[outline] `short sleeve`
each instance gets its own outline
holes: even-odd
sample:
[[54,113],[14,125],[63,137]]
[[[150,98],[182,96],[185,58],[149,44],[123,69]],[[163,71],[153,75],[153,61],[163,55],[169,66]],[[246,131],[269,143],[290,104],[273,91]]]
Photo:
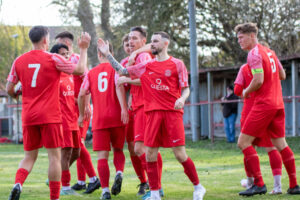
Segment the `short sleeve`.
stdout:
[[132,66],[130,66],[126,68],[131,78],[134,79],[140,78],[142,75],[146,70],[146,66],[148,62],[147,60],[146,62],[137,64]]
[[188,74],[185,64],[184,65],[183,61],[177,59],[172,59],[174,63],[175,62],[178,74],[179,84],[179,86],[183,88],[183,87],[187,87],[189,86],[188,81]]
[[276,57],[276,62],[277,60],[279,70],[282,70],[283,68],[283,67],[277,56]]
[[86,90],[86,94],[89,94],[90,92],[90,86],[88,73],[84,78],[82,85],[81,84],[81,89],[82,89]]
[[117,84],[117,82],[120,76],[118,75],[120,74],[115,73],[114,80],[116,86]]
[[262,64],[263,62],[262,57],[259,52],[258,47],[257,45],[254,49],[253,49],[248,53],[247,62],[250,68],[253,75],[257,73],[263,73],[263,64]]
[[12,64],[11,70],[7,78],[7,81],[11,82],[15,84],[17,84],[19,80],[18,76],[17,76],[15,64],[16,61],[14,61],[13,66]]
[[243,87],[244,87],[244,85],[245,81],[243,80],[245,80],[243,74],[243,69],[245,66],[244,64],[240,69],[236,78],[234,84],[237,84]]
[[64,72],[68,74],[72,74],[74,71],[76,67],[76,64],[74,64],[70,61],[66,60],[65,58],[58,54],[52,54],[52,57],[51,57],[54,62],[55,62],[57,70]]
[[138,63],[136,64],[141,63],[148,61],[153,59],[152,58],[150,54],[148,53],[140,53],[137,57],[135,63]]

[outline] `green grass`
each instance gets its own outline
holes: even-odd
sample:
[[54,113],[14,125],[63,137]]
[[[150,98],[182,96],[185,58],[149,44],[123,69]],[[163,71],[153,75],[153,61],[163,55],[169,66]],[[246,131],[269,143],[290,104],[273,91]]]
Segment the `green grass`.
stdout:
[[[240,180],[245,177],[243,165],[243,155],[235,144],[229,144],[222,140],[212,144],[207,140],[194,143],[187,141],[187,153],[194,161],[200,178],[200,182],[206,187],[207,191],[205,198],[206,200],[239,199],[250,199],[240,197],[236,194],[243,189],[240,185]],[[188,200],[192,199],[193,186],[183,172],[183,168],[175,159],[170,149],[161,149],[164,164],[163,168],[162,185],[164,189],[166,200]],[[4,144],[6,145],[0,145],[0,199],[7,199],[14,182],[15,173],[18,167],[18,163],[23,157],[23,145]],[[45,149],[40,149],[39,157],[31,173],[24,184],[21,199],[32,200],[45,200],[49,198],[49,190],[45,183],[47,176],[48,161]],[[127,149],[125,148],[126,162],[122,192],[117,196],[112,198],[118,200],[129,200],[138,199],[136,196],[138,181],[132,167]],[[260,156],[261,168],[265,183],[270,191],[273,185],[273,180],[270,168],[267,154],[263,149],[259,149],[258,152]],[[283,171],[282,182],[284,194],[276,196],[266,195],[252,197],[251,199],[270,199],[274,200],[281,199],[297,199],[297,197],[291,196],[285,194],[288,187],[288,178],[284,169]],[[288,142],[295,153],[296,163],[298,173],[300,168],[300,138],[288,138]],[[90,195],[85,195],[78,197],[73,196],[69,197],[62,196],[60,200],[99,199],[102,190],[99,190]],[[110,155],[109,163],[111,171],[110,186],[112,184],[115,173],[112,161],[112,155]],[[72,179],[71,184],[75,183],[76,179],[76,168],[74,164],[71,168]],[[96,168],[96,156],[89,145],[89,151],[91,152],[94,165]]]

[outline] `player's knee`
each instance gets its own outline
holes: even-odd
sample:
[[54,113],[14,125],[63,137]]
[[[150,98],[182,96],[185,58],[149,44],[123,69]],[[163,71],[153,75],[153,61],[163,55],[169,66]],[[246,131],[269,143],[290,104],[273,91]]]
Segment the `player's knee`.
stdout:
[[239,140],[238,140],[237,144],[238,148],[241,148],[239,149],[243,150],[245,145],[244,145],[243,141]]
[[143,147],[139,145],[135,145],[134,149],[134,153],[138,156],[140,156],[144,154],[145,152],[144,148],[141,148]]
[[72,154],[72,155],[76,161],[80,156],[80,148],[75,148],[77,149],[73,149]]
[[186,161],[188,157],[185,152],[174,152],[175,157],[178,161],[179,162],[181,163]]

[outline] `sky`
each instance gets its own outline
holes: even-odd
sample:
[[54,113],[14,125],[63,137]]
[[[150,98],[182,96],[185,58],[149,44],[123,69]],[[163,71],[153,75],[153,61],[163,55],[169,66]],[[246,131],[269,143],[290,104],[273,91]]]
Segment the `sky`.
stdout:
[[51,0],[2,0],[2,4],[0,12],[0,23],[8,25],[25,25],[30,26],[34,25],[57,26],[63,25],[58,9],[58,7],[54,5],[50,5]]

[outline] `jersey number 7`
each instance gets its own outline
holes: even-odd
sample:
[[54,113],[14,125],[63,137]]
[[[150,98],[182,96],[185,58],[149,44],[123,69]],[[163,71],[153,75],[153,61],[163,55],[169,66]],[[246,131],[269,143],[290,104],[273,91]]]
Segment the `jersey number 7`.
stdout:
[[31,87],[36,87],[36,81],[40,67],[40,64],[29,64],[28,67],[31,68],[35,68],[35,70],[32,78]]

